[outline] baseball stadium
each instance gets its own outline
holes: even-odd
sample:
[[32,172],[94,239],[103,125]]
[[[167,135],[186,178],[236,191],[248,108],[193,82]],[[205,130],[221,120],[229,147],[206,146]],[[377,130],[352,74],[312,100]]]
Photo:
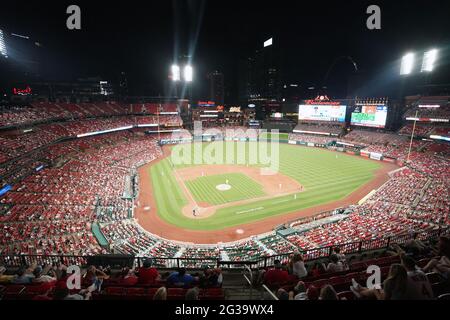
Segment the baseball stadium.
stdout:
[[[244,78],[249,94],[234,100],[228,93],[222,72],[196,68],[195,58],[182,56],[164,66],[164,72],[154,73],[165,81],[146,80],[150,85],[126,79],[118,58],[116,67],[91,52],[72,62],[78,79],[57,78],[34,69],[65,70],[53,51],[57,46],[36,39],[39,29],[21,28],[0,18],[0,275],[0,300],[406,300],[450,299],[450,233],[450,87],[430,72],[425,85],[407,84],[406,76],[432,68],[439,57],[442,70],[449,66],[447,43],[435,43],[436,49],[417,46],[414,59],[398,51],[396,83],[379,87],[381,92],[363,96],[365,91],[334,91],[332,77],[343,83],[351,75],[339,73],[339,64],[358,69],[352,56],[337,57],[326,72],[327,86],[298,85],[276,73],[280,36],[255,44],[243,74],[236,72],[237,83]],[[102,62],[119,76],[102,75]],[[368,270],[374,270],[376,288],[370,287]],[[64,29],[59,40],[63,46],[71,31]],[[405,281],[404,289],[392,288],[393,281]],[[83,68],[100,77],[81,77]],[[157,93],[151,91],[160,81],[162,90]],[[93,41],[88,35],[73,41]],[[197,88],[203,81],[206,92]],[[48,54],[56,60],[42,58]]]

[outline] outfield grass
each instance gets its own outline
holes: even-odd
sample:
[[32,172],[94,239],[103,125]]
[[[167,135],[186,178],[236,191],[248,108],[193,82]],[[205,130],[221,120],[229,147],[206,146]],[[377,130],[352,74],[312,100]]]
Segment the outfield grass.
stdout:
[[[150,167],[155,197],[160,217],[170,223],[185,228],[200,230],[215,230],[250,222],[272,216],[296,211],[307,208],[332,202],[343,198],[374,178],[374,172],[382,165],[376,162],[361,158],[317,148],[302,147],[286,144],[278,144],[280,157],[278,164],[280,172],[295,179],[304,186],[305,190],[297,195],[296,200],[292,195],[276,197],[265,200],[257,200],[251,203],[219,209],[212,217],[196,220],[183,216],[181,208],[188,203],[180,187],[176,182],[173,173],[173,167],[169,157]],[[247,160],[252,142],[246,143],[235,143],[234,150],[244,147]],[[181,164],[174,167],[181,167],[192,166],[188,164]],[[212,142],[222,146],[226,143]]]
[[284,140],[288,140],[289,138],[289,134],[287,133],[279,133],[263,132],[260,136],[261,139],[266,139],[270,140],[273,139]]
[[[228,174],[207,176],[201,177],[185,182],[186,185],[193,196],[196,202],[205,202],[212,205],[218,205],[230,202],[254,198],[264,196],[265,194],[261,185],[245,175],[241,173],[230,173]],[[225,184],[227,180],[231,188],[230,190],[222,191],[217,190],[216,186],[220,184]]]

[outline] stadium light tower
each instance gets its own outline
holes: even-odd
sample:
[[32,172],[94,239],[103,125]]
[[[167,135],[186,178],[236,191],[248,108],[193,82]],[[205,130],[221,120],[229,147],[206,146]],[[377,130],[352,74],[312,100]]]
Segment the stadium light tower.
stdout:
[[0,55],[6,58],[8,58],[8,56],[6,46],[4,39],[4,34],[2,29],[0,29]]
[[411,73],[413,69],[414,63],[415,58],[414,53],[408,53],[402,57],[400,72],[400,75],[407,75]]
[[422,63],[421,72],[429,72],[433,71],[435,62],[437,58],[438,50],[436,49],[431,49],[433,50],[426,51],[424,54]]
[[180,81],[181,79],[180,68],[179,66],[174,64],[174,65],[171,66],[171,69],[172,81]]
[[192,66],[188,65],[187,64],[184,68],[184,73],[183,71],[184,79],[187,82],[192,82],[193,80],[193,70]]

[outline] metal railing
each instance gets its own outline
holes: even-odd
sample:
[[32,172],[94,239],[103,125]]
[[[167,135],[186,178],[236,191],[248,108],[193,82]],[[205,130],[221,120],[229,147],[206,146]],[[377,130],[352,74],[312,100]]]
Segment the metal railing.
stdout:
[[[269,267],[274,265],[275,260],[279,260],[282,263],[287,263],[292,252],[288,253],[260,257],[249,261],[224,261],[217,258],[177,258],[155,257],[139,257],[129,256],[128,260],[132,260],[133,266],[138,267],[142,266],[144,261],[148,259],[152,261],[154,267],[164,269],[174,269],[182,267],[189,269],[201,269],[205,267],[220,267],[223,269],[239,269],[246,268],[257,269]],[[436,240],[441,236],[449,234],[450,228],[446,227],[421,232],[404,234],[385,238],[366,240],[350,243],[339,244],[331,246],[298,251],[303,255],[305,261],[311,261],[328,257],[330,256],[335,248],[339,248],[341,253],[346,254],[354,254],[361,253],[365,251],[383,249],[387,248],[392,244],[404,244],[412,240],[418,240],[425,241]],[[40,265],[56,265],[60,264],[85,266],[88,265],[92,256],[69,255],[28,255],[12,254],[10,255],[0,255],[0,265],[7,267],[19,267],[28,266],[36,263]]]
[[273,300],[279,300],[277,296],[265,285],[263,283],[262,287],[269,295]]

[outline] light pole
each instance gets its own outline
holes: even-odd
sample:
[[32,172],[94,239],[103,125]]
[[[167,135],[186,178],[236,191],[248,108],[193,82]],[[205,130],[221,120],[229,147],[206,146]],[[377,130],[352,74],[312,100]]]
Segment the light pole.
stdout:
[[412,147],[412,143],[414,135],[416,125],[418,114],[418,110],[416,110],[413,126],[413,128],[410,140],[409,148],[408,152],[407,159],[406,163],[409,163],[411,149]]
[[[175,88],[175,94],[176,98],[184,99],[187,92],[188,99],[190,103],[192,99],[191,92],[191,84],[193,81],[194,71],[192,65],[188,62],[182,68],[177,64],[173,64],[171,67],[171,78]],[[191,125],[191,120],[190,108],[188,108],[187,115],[189,126]],[[178,87],[182,84],[183,84],[180,97],[178,94]]]
[[[174,63],[171,67],[171,78],[174,83],[176,92],[176,97],[178,97],[177,86],[178,83],[183,82],[185,87],[186,88],[188,84],[192,82],[193,80],[193,68],[190,64],[186,64],[183,68],[183,71],[181,75],[181,69],[179,65],[175,64]],[[184,96],[184,91],[183,94]]]
[[[425,73],[425,78],[427,81],[429,75],[434,69],[438,54],[438,49],[432,49],[427,51],[423,53],[422,63],[420,71],[421,73]],[[400,76],[405,76],[410,75],[414,71],[415,59],[415,55],[413,52],[409,52],[402,57],[400,71]],[[410,155],[412,147],[413,138],[414,136],[416,124],[418,117],[418,110],[416,110],[410,141],[406,163],[409,163],[410,159]],[[402,88],[403,86],[403,80],[402,82]]]

